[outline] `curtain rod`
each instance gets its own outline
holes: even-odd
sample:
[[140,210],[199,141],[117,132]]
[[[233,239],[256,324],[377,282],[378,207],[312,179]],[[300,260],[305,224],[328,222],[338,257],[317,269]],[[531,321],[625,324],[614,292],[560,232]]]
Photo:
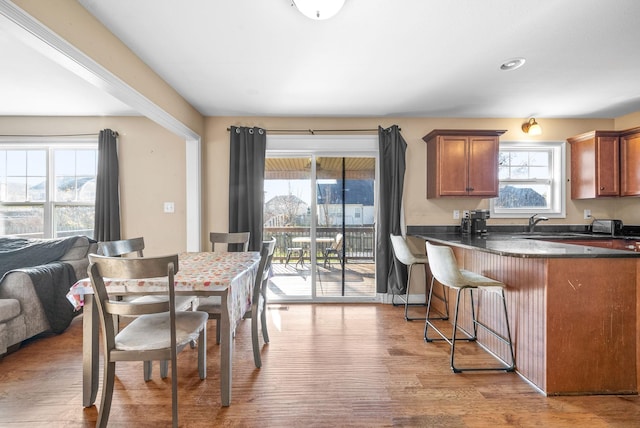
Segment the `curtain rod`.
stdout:
[[[379,130],[377,129],[272,129],[267,131],[271,133],[308,133],[315,136],[315,133],[330,133],[353,132],[376,132]],[[227,132],[231,130],[231,128],[227,128]],[[400,128],[397,129],[401,130]]]
[[[10,135],[0,134],[0,137],[74,137],[95,136],[99,136],[99,133],[87,133],[85,134],[20,134]],[[118,132],[114,132],[116,136],[118,136]]]

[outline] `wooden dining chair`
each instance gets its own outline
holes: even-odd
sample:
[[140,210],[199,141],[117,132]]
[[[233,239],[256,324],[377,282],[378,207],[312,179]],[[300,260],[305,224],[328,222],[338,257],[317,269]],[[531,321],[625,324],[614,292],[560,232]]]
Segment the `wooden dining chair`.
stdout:
[[[116,361],[138,361],[171,360],[172,403],[172,419],[174,428],[178,426],[177,367],[177,354],[188,344],[198,340],[198,369],[200,379],[206,379],[206,326],[208,314],[197,311],[176,311],[175,306],[174,273],[178,271],[178,255],[173,255],[160,257],[134,258],[111,257],[89,254],[89,275],[95,296],[102,333],[103,371],[102,397],[96,427],[107,427],[114,389]],[[149,303],[137,303],[110,300],[104,278],[138,279],[166,277],[167,285],[167,300]],[[135,316],[134,320],[118,332],[115,327],[113,317],[117,315]]]
[[253,296],[251,310],[244,314],[244,318],[251,318],[252,322],[252,344],[254,355],[254,362],[257,368],[261,368],[261,363],[258,328],[258,318],[260,318],[260,324],[262,331],[263,338],[265,343],[269,343],[269,339],[266,314],[267,304],[267,290],[271,265],[276,243],[275,237],[268,241],[263,241],[261,253],[261,260],[254,285]]
[[[210,241],[212,245],[212,251],[219,251],[222,244],[227,244],[227,251],[239,250],[237,249],[247,252],[250,238],[250,232],[210,232]],[[219,296],[212,296],[208,297],[199,297],[196,302],[196,308],[209,313],[209,318],[216,321],[216,344],[220,344],[221,314],[221,300]],[[216,246],[217,243],[221,245]]]
[[[143,236],[134,238],[110,241],[102,241],[98,243],[98,254],[110,257],[134,256],[143,257],[145,245]],[[182,311],[193,309],[197,300],[195,296],[188,296],[178,295],[175,300],[176,310]],[[129,303],[150,303],[162,301],[167,301],[167,296],[163,295],[147,295],[129,299]],[[152,374],[152,361],[148,361],[144,363],[144,377],[145,381],[150,381]],[[168,361],[160,361],[160,374],[161,378],[166,378],[168,371]],[[114,319],[116,323],[116,329],[119,324],[117,315]]]
[[[254,280],[251,308],[244,314],[244,318],[252,318],[252,341],[254,356],[254,362],[257,368],[261,368],[261,361],[259,343],[258,320],[261,320],[264,341],[268,343],[269,339],[266,327],[266,288],[268,281],[266,266],[272,259],[276,241],[274,237],[271,241],[263,241],[260,262]],[[207,299],[201,299],[201,303],[198,306],[198,310],[207,312],[210,319],[217,319],[217,335],[219,335],[222,306],[220,300],[211,300]],[[219,344],[219,337],[217,339]]]

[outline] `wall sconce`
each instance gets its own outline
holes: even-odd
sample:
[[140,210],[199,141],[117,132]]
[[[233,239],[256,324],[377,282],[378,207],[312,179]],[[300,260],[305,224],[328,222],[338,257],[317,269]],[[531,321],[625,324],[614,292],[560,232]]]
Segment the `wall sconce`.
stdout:
[[292,0],[292,2],[301,13],[309,18],[316,20],[323,20],[331,18],[339,12],[345,3],[345,0]]
[[531,118],[528,122],[522,125],[522,129],[526,134],[533,135],[540,135],[542,132],[541,126],[536,122],[535,118]]

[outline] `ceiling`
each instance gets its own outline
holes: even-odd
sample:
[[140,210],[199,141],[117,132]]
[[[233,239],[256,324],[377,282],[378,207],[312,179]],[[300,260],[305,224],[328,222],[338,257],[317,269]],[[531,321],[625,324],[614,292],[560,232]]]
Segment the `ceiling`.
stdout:
[[[562,118],[613,118],[640,110],[640,2],[636,0],[545,0],[541,1],[521,0],[347,0],[341,13],[326,21],[313,21],[300,14],[289,0],[179,1],[135,0],[78,0],[82,5],[205,116],[395,117]],[[3,32],[0,25],[0,49],[4,60],[0,72],[0,115],[120,115],[137,113]],[[500,65],[511,58],[523,57],[527,60],[519,70],[501,71]]]

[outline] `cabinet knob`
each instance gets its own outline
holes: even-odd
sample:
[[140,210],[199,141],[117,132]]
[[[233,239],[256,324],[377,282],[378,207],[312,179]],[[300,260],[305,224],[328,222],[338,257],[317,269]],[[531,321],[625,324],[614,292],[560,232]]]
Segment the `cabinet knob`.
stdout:
[[600,190],[605,190],[605,187],[600,187]]

